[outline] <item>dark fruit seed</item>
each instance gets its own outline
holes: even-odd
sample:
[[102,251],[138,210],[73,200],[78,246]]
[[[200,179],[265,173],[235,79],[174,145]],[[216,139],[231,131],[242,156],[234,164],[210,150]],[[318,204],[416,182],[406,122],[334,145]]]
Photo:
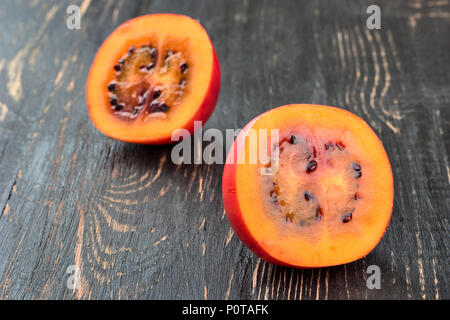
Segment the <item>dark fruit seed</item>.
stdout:
[[120,64],[122,64],[126,61],[123,59],[119,59],[118,62]]
[[361,169],[361,165],[359,163],[353,162],[352,165],[352,167],[355,172],[355,179],[357,179],[361,177],[362,175]]
[[159,104],[156,102],[155,102],[151,104],[150,106],[150,110],[153,114],[153,112],[157,112],[158,110]]
[[343,151],[345,148],[345,146],[342,142],[338,142],[336,145],[340,151]]
[[110,100],[110,104],[114,106],[115,105],[117,105],[117,99],[113,98]]
[[313,172],[317,167],[317,162],[315,160],[311,160],[307,165],[306,172],[309,173]]
[[343,223],[347,223],[351,221],[352,219],[352,214],[353,213],[349,212],[347,213],[343,216],[342,221]]
[[108,88],[108,91],[112,92],[110,91],[115,91],[116,87],[116,84],[114,83],[110,83],[107,88]]
[[316,209],[316,218],[319,220],[321,220],[323,213],[323,211],[321,207],[319,205]]
[[270,194],[271,200],[272,202],[276,202],[278,199],[278,197],[275,191],[271,191]]
[[133,108],[132,114],[135,115],[138,113],[139,109],[140,108],[135,108],[134,110]]
[[157,54],[157,50],[156,48],[152,48],[150,52],[151,56],[153,59],[156,58]]
[[293,144],[297,144],[297,139],[295,135],[291,135],[290,138],[290,143]]
[[130,46],[129,51],[129,53],[132,53],[134,50],[135,49],[134,46]]
[[149,70],[153,68],[154,67],[154,63],[151,63],[147,65],[146,69]]
[[315,147],[313,147],[313,157],[316,158],[317,156],[317,151]]
[[287,223],[288,219],[290,219],[288,220],[292,223],[294,218],[294,214],[292,213],[287,213],[285,217]]
[[121,104],[119,104],[115,106],[115,110],[117,111],[121,111],[122,110],[124,106]]
[[330,142],[331,143],[325,144],[325,150],[332,149],[330,150],[334,150],[334,144]]
[[153,98],[156,99],[161,95],[161,91],[160,90],[156,90],[153,95]]
[[115,65],[114,68],[114,70],[119,71],[120,71],[121,67],[120,65]]
[[188,66],[187,63],[181,63],[179,67],[181,72],[183,73],[187,70]]
[[361,199],[360,198],[358,193],[355,193],[353,199],[354,197],[354,201],[355,200]]
[[164,103],[159,106],[159,111],[165,112],[168,111],[169,107],[165,104]]
[[311,199],[313,199],[313,196],[310,192],[306,191],[305,190],[304,195],[305,199],[308,201]]

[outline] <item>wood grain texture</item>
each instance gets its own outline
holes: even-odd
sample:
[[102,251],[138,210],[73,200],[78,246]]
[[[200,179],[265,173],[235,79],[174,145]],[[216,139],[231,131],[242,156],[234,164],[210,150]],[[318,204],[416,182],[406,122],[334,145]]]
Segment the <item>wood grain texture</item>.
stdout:
[[[450,113],[450,4],[448,0],[418,1],[273,1],[265,0],[173,1],[81,1],[7,0],[0,4],[0,222],[0,299],[318,299],[449,299],[449,239],[448,220],[450,209],[449,183]],[[365,258],[344,266],[311,270],[299,270],[271,265],[255,257],[235,236],[224,214],[221,193],[222,165],[175,165],[170,160],[171,146],[153,147],[121,143],[102,136],[90,122],[85,103],[85,85],[90,63],[103,40],[121,23],[135,16],[157,12],[183,13],[200,20],[211,36],[222,66],[222,88],[218,105],[206,128],[240,128],[257,115],[278,105],[303,102],[338,106],[356,113],[369,123],[382,140],[390,158],[395,178],[395,203],[391,224],[380,244]],[[66,9],[69,4],[79,4],[83,15],[81,30],[68,30],[65,25]],[[366,7],[375,3],[382,8],[382,30],[366,30]],[[366,288],[366,268],[374,264],[382,268],[381,291]],[[79,290],[67,290],[67,266],[75,264],[81,268],[82,282]]]

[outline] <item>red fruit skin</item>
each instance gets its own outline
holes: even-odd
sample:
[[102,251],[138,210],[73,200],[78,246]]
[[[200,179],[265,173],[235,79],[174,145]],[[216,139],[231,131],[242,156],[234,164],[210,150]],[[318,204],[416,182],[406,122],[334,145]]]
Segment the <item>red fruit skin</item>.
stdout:
[[222,192],[224,207],[229,221],[236,234],[245,245],[258,256],[268,262],[284,266],[299,267],[297,266],[289,265],[271,256],[268,252],[263,249],[249,231],[245,224],[239,204],[236,189],[236,179],[237,159],[239,159],[239,153],[245,141],[245,138],[249,130],[261,115],[260,115],[248,123],[239,134],[235,140],[227,156],[227,159],[224,168],[222,180]]
[[[235,140],[228,154],[224,168],[222,180],[222,193],[224,206],[227,217],[232,227],[239,238],[245,245],[259,257],[270,263],[285,266],[302,269],[313,269],[322,268],[319,266],[302,266],[289,264],[273,257],[263,248],[251,234],[244,222],[242,212],[239,205],[236,187],[236,171],[237,167],[236,163],[248,132],[255,122],[269,110],[261,114],[248,123],[241,131]],[[365,257],[370,251],[365,254],[361,255],[357,260]],[[380,241],[384,234],[383,233],[377,243]],[[285,107],[289,105],[285,105],[277,108]],[[384,233],[388,229],[387,225]]]
[[202,104],[193,117],[191,121],[189,121],[189,125],[184,128],[188,130],[192,134],[194,131],[194,121],[202,121],[203,126],[212,114],[215,108],[218,98],[220,90],[221,82],[221,71],[219,61],[214,47],[211,42],[214,58],[213,65],[211,80],[209,84],[209,87]]

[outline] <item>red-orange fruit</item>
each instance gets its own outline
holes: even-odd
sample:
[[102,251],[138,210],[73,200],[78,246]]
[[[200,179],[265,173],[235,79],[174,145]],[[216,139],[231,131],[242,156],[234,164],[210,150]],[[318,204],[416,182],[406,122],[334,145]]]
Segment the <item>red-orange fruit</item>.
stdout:
[[[230,223],[241,240],[260,257],[272,263],[296,267],[311,268],[331,266],[349,263],[367,255],[380,241],[389,223],[392,211],[394,190],[392,172],[388,157],[381,142],[365,121],[348,111],[334,107],[298,104],[275,108],[255,118],[241,131],[228,155],[223,174],[223,201]],[[261,129],[266,130],[268,157],[264,159],[258,155],[258,162],[249,162],[252,143],[250,137],[255,136],[262,138]],[[271,142],[271,129],[278,129],[279,138],[276,146]]]
[[194,129],[194,121],[206,122],[214,110],[218,97],[220,86],[220,71],[219,62],[214,48],[207,33],[199,22],[186,16],[171,14],[154,14],[134,18],[119,26],[104,42],[97,53],[90,70],[87,85],[87,101],[89,113],[94,124],[101,132],[113,138],[128,142],[147,144],[159,144],[171,142],[171,135],[177,129],[186,129],[192,133]]

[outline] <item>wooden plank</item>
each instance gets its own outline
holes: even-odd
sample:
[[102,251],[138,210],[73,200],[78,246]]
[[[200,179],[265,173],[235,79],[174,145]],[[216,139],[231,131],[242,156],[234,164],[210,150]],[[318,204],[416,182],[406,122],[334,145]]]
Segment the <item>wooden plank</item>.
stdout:
[[[367,30],[365,9],[373,2],[286,1],[151,1],[36,1],[5,1],[0,7],[0,22],[3,31],[0,39],[0,235],[0,299],[108,299],[383,299],[448,299],[448,244],[450,116],[450,90],[449,37],[450,5],[448,1],[377,1],[382,10],[382,30]],[[170,160],[171,146],[154,147],[133,145],[114,141],[101,135],[90,122],[85,103],[85,84],[90,64],[100,44],[119,24],[135,16],[154,12],[184,13],[200,20],[208,31],[216,48],[222,66],[222,87],[218,105],[206,128],[240,128],[257,115],[278,105],[297,102],[333,105],[345,108],[364,118],[381,138],[390,157],[395,179],[395,203],[391,224],[380,244],[364,259],[339,267],[310,270],[299,270],[271,265],[253,255],[234,234],[224,214],[221,193],[222,165],[175,165]],[[68,30],[65,25],[66,9],[69,4],[78,4],[83,12],[81,30]],[[368,290],[366,269],[371,265],[379,265],[382,273],[382,290]],[[81,268],[82,281],[80,290],[68,290],[66,268],[75,264]]]

